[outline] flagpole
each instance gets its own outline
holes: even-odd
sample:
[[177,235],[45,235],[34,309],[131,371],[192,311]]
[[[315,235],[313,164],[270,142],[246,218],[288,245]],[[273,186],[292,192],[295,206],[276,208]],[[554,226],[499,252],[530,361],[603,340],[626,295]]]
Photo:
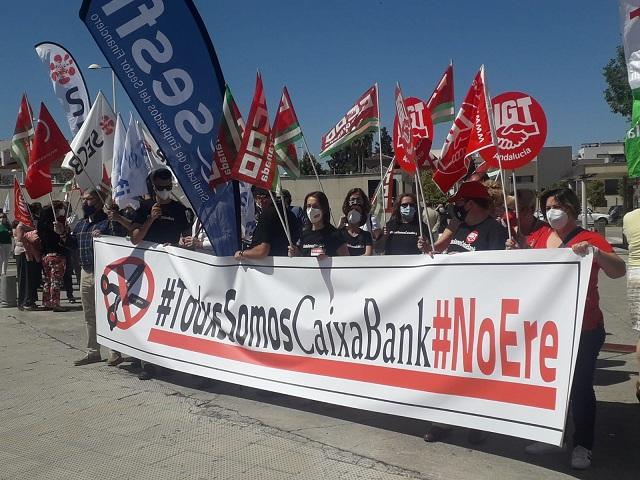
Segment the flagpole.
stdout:
[[[304,146],[306,150],[316,178],[320,187],[321,191],[326,195],[321,181],[320,180],[314,161],[314,160],[311,154],[305,137],[304,134],[301,134]],[[333,215],[333,211],[330,211],[331,219],[332,217],[332,221],[335,225],[335,219]]]
[[[379,151],[380,175],[380,184],[382,185],[384,184],[383,161],[382,154],[381,131],[380,106],[379,108],[379,91],[377,82],[375,83],[376,91],[376,102],[378,110],[378,129]],[[383,220],[383,225],[386,225],[386,212],[384,206],[384,198],[383,201],[383,206],[382,210]]]
[[[418,166],[416,164],[416,178],[418,182],[418,188],[422,197],[423,203],[423,207],[425,211],[427,210],[426,199],[424,193],[423,187],[421,181],[420,171]],[[429,218],[428,211],[426,213],[426,221],[429,233],[429,238],[431,247],[433,251],[434,242],[432,229]]]
[[[27,207],[33,226],[36,227],[32,212],[29,204],[26,200],[20,182],[18,182],[18,188],[19,188],[22,199]],[[14,176],[14,182],[16,179],[15,174]],[[15,210],[15,205],[14,208]]]
[[[277,187],[278,193],[280,197],[282,206],[282,211],[284,218],[285,222],[285,227],[290,246],[293,246],[292,242],[291,235],[290,227],[288,219],[287,211],[282,193],[282,189],[281,180],[278,167],[276,165],[276,174],[278,177],[278,182]],[[274,204],[275,208],[277,209],[277,203]]]
[[268,190],[272,201],[277,214],[282,225],[285,230],[285,233],[290,246],[293,246],[292,242],[288,228],[285,224],[285,222],[282,217],[281,211],[277,208],[277,204],[272,191],[270,189]]
[[515,206],[514,204],[515,209],[516,217],[518,232],[519,234],[521,231],[520,221],[519,210],[519,206],[517,196],[516,178],[515,174],[515,170],[512,170],[512,175],[513,191]]

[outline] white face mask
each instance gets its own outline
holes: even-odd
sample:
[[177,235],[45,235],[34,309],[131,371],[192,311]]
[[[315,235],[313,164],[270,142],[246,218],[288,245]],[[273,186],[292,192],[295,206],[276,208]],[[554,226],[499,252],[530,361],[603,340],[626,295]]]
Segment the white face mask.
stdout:
[[359,211],[355,210],[351,210],[348,214],[347,218],[347,222],[351,225],[359,225],[362,219],[362,216]]
[[162,190],[160,191],[156,191],[156,196],[161,200],[166,200],[170,198],[171,192],[172,191],[166,190]]
[[57,217],[60,217],[65,216],[65,212],[66,213],[64,209],[57,209],[56,212],[55,211]]
[[546,216],[550,226],[555,230],[561,229],[566,225],[568,221],[568,217],[567,213],[560,209],[556,208],[552,208],[546,212]]
[[307,208],[306,213],[312,224],[315,224],[321,221],[322,217],[322,210],[317,208]]

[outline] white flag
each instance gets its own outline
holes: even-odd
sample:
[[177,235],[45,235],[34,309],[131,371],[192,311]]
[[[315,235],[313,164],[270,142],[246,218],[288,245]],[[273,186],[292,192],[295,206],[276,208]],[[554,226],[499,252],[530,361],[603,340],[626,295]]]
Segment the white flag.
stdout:
[[120,115],[118,113],[116,122],[115,135],[113,147],[113,156],[111,174],[111,184],[112,198],[115,198],[118,183],[120,180],[121,168],[121,164],[124,153],[127,131]]
[[149,161],[150,161],[150,168],[154,169],[160,167],[168,167],[166,164],[166,158],[157,143],[148,130],[144,123],[138,122],[138,125],[142,133],[142,136]]
[[640,0],[620,0],[619,7],[621,23],[621,28],[623,35],[623,42],[627,66],[629,83],[632,90],[640,89]]
[[3,212],[6,214],[10,212],[10,198],[11,192],[7,192],[7,196],[6,194],[4,205],[3,208]]
[[99,92],[86,120],[80,130],[71,143],[71,152],[66,155],[62,163],[62,167],[74,170],[78,187],[83,190],[99,187],[103,179],[103,165],[107,172],[111,172],[111,165],[113,154],[113,147],[115,128],[115,114],[103,94]]
[[114,194],[114,199],[117,205],[121,208],[131,205],[136,206],[138,197],[148,193],[146,182],[146,178],[150,170],[149,169],[146,158],[146,151],[141,133],[136,122],[131,114],[127,131],[124,149],[121,161],[120,173]]

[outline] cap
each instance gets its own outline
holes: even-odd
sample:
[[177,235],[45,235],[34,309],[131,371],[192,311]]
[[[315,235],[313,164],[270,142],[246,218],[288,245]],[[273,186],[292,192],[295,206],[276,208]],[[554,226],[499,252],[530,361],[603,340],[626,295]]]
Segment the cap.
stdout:
[[491,198],[485,185],[480,182],[476,181],[469,181],[461,184],[457,192],[453,196],[448,199],[448,202],[452,203],[458,200],[463,199],[487,199]]

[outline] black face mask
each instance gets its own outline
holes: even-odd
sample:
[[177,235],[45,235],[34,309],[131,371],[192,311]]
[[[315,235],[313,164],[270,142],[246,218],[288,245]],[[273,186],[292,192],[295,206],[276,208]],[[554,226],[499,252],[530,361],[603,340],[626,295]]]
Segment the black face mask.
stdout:
[[461,221],[464,222],[465,219],[468,212],[465,210],[464,205],[458,206],[453,205],[453,211],[455,218],[456,218]]

